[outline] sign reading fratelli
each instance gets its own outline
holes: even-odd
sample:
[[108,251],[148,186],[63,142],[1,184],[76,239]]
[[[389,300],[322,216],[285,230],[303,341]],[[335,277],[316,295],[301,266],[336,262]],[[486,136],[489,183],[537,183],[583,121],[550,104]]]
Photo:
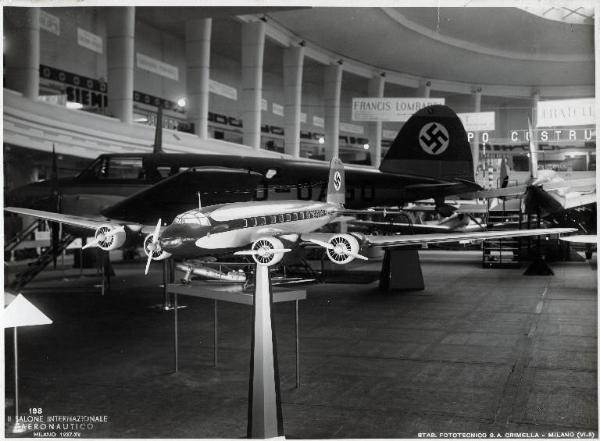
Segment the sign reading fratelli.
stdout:
[[352,99],[352,121],[396,121],[405,122],[415,113],[419,110],[430,105],[441,104],[445,104],[445,98],[372,98],[361,97]]

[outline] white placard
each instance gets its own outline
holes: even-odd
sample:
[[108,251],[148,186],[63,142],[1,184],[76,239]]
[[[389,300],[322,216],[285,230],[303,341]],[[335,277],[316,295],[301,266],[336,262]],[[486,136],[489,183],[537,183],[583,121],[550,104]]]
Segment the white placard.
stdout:
[[267,111],[268,109],[268,101],[265,99],[261,99],[261,110],[263,111]]
[[324,127],[324,118],[316,116],[313,116],[313,125],[319,127]]
[[60,19],[52,14],[48,13],[43,10],[40,10],[39,21],[40,28],[56,35],[60,35]]
[[300,114],[300,122],[302,123],[306,123],[307,121],[307,114],[302,112]]
[[397,131],[393,130],[383,130],[382,134],[382,138],[385,139],[395,139],[397,135]]
[[78,27],[77,32],[78,43],[79,45],[98,53],[101,54],[103,53],[103,42],[101,37],[97,35]]
[[228,85],[219,82],[211,79],[209,81],[209,92],[228,98],[232,100],[237,100],[237,89]]
[[176,66],[169,64],[148,56],[140,53],[136,53],[137,67],[144,70],[148,71],[167,78],[177,81],[179,77],[178,74],[178,69]]
[[537,127],[569,126],[588,125],[595,125],[595,113],[594,109],[595,103],[595,98],[582,98],[580,99],[538,101],[537,106]]
[[280,116],[284,116],[284,107],[281,105],[276,103],[272,103],[272,112],[275,114]]
[[466,131],[474,132],[479,131],[491,131],[495,130],[495,112],[491,111],[492,112],[484,112],[462,113],[457,114],[460,120],[461,120]]
[[419,110],[425,107],[436,104],[445,104],[445,98],[353,98],[352,103],[352,121],[406,121],[415,113]]
[[357,125],[343,122],[340,122],[340,132],[344,132],[361,135],[364,134],[364,127],[362,126]]

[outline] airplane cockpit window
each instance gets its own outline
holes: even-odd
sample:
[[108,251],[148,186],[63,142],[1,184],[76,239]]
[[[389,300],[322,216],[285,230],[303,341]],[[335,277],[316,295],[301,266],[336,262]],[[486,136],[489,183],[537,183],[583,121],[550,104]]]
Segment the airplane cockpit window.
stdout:
[[207,216],[203,213],[196,209],[181,214],[175,217],[173,223],[184,224],[193,224],[205,226],[210,226],[211,224]]

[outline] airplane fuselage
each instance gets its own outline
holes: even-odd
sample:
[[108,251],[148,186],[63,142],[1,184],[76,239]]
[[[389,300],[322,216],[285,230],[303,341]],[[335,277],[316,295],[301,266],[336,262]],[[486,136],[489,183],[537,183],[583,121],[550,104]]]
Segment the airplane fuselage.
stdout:
[[162,250],[174,256],[186,258],[197,257],[244,248],[260,238],[276,236],[287,241],[296,242],[300,234],[315,231],[332,222],[339,214],[340,206],[330,203],[307,201],[269,201],[263,202],[243,202],[210,206],[188,211],[176,217],[173,223],[164,229],[160,235],[160,245]]

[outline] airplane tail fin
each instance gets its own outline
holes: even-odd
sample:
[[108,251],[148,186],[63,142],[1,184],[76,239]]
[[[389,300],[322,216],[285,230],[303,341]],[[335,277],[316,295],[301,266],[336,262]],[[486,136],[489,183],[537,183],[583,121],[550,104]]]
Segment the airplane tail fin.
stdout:
[[531,122],[528,117],[528,124],[529,146],[529,160],[530,176],[532,179],[536,179],[538,175],[537,145],[534,139],[534,134]]
[[331,160],[327,193],[326,202],[336,204],[343,205],[345,202],[345,195],[346,191],[345,186],[345,176],[344,167],[342,161],[336,158]]
[[157,111],[156,125],[155,132],[155,137],[153,147],[153,154],[159,153],[163,153],[162,144],[162,135],[163,127],[162,128],[163,113],[162,108],[159,104]]
[[401,174],[419,175],[447,180],[460,179],[474,181],[473,159],[471,149],[466,132],[461,121],[453,110],[443,105],[433,105],[421,109],[412,116],[402,127],[381,163],[380,171]]

